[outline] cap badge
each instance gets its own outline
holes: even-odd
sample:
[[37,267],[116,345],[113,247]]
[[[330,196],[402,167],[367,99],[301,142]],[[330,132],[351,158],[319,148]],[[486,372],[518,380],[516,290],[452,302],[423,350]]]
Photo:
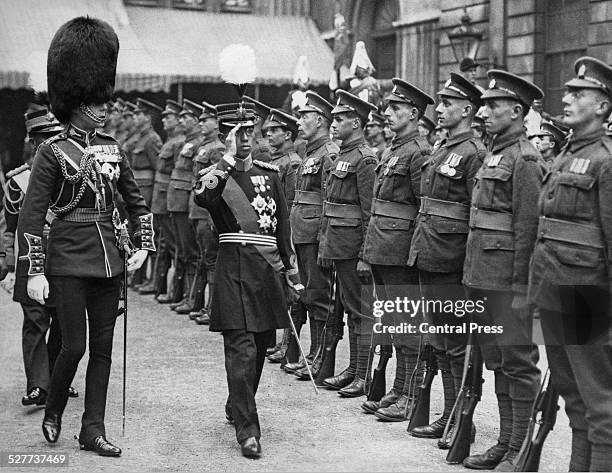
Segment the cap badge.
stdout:
[[452,83],[452,79],[449,78],[446,82],[445,84],[445,88],[446,87],[448,88]]
[[491,79],[491,81],[489,83],[489,89],[491,89],[495,88],[496,84],[496,80],[495,79]]
[[586,72],[586,66],[587,65],[583,64],[579,67],[578,73],[578,77],[582,79],[585,76]]

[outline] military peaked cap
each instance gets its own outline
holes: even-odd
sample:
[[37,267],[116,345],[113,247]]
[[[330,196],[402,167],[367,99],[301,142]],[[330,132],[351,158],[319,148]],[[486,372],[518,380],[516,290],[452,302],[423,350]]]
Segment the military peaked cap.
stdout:
[[280,127],[290,131],[293,133],[297,133],[298,129],[297,118],[282,111],[277,109],[271,109],[269,114],[262,128]]
[[333,105],[322,97],[316,93],[311,91],[306,91],[306,104],[297,111],[301,113],[304,112],[316,112],[328,119],[330,122],[333,119],[332,114]]
[[171,99],[167,99],[166,102],[166,106],[162,113],[162,116],[167,116],[165,115],[173,114],[178,116],[182,110],[181,106],[178,102]]
[[250,103],[254,106],[254,111],[257,116],[263,120],[269,115],[271,108],[263,103],[249,96],[244,95],[244,100]]
[[202,101],[201,105],[202,105],[203,110],[199,117],[199,120],[203,120],[209,118],[217,118],[217,110],[215,106],[205,101]]
[[541,89],[531,82],[516,75],[502,70],[493,69],[486,72],[490,80],[488,89],[481,96],[482,100],[496,99],[500,98],[505,99],[512,99],[530,107],[534,100],[542,99],[544,95]]
[[577,77],[564,84],[568,87],[579,88],[588,88],[600,90],[612,98],[612,68],[605,63],[593,57],[581,57],[575,62],[574,66]]
[[476,107],[480,107],[482,103],[481,97],[482,93],[476,86],[459,74],[451,73],[442,90],[437,93],[438,96],[456,98],[471,101]]
[[135,113],[141,112],[153,116],[158,116],[163,111],[161,107],[151,102],[141,98],[137,98],[136,107]]
[[376,110],[376,106],[368,102],[363,100],[358,97],[343,90],[338,90],[336,93],[337,97],[337,101],[335,106],[331,113],[333,114],[346,113],[351,112],[357,114],[365,123],[366,122],[371,111]]
[[417,87],[399,78],[393,78],[392,82],[394,86],[387,100],[390,102],[395,102],[412,104],[424,112],[429,104],[434,104],[434,99]]

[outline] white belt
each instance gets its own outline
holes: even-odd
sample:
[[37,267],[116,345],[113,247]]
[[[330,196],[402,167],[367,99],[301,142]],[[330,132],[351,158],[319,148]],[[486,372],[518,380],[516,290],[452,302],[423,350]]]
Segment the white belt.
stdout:
[[245,246],[248,244],[253,245],[277,247],[277,241],[276,237],[272,236],[249,233],[221,233],[219,236],[219,244],[235,243],[239,243]]

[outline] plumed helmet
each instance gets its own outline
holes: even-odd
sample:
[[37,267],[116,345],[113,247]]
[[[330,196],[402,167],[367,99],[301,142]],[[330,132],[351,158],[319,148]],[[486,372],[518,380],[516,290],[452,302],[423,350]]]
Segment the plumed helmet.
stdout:
[[109,24],[101,20],[88,17],[77,17],[62,25],[55,34],[48,49],[47,70],[48,90],[51,107],[60,122],[65,123],[69,121],[71,112],[82,104],[102,104],[110,100],[114,89],[119,42],[117,35]]

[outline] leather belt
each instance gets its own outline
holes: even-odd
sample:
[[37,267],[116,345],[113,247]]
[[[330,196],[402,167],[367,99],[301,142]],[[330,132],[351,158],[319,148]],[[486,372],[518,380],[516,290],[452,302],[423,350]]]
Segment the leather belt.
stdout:
[[418,213],[418,208],[414,205],[403,203],[389,201],[373,198],[371,212],[374,215],[396,218],[406,220],[414,220]]
[[132,169],[133,174],[135,179],[152,179],[156,176],[154,170],[150,169]]
[[468,221],[470,216],[469,206],[467,205],[455,202],[425,197],[422,197],[420,204],[419,213],[429,215],[444,217],[459,220]]
[[221,244],[238,243],[244,246],[250,245],[277,247],[277,242],[276,237],[266,235],[250,233],[221,233],[219,236],[219,243]]
[[174,168],[171,175],[171,179],[174,180],[190,182],[193,180],[193,171],[191,170],[178,169]]
[[508,213],[484,210],[472,207],[470,213],[470,228],[477,228],[487,230],[513,232],[512,219],[512,214]]
[[303,204],[304,205],[316,205],[320,206],[324,203],[319,192],[312,191],[296,190],[293,205]]
[[323,208],[323,212],[326,217],[345,218],[361,218],[361,206],[354,204],[342,204],[325,201]]
[[601,228],[597,226],[577,223],[558,219],[553,219],[541,216],[539,219],[538,234],[538,239],[546,239],[575,244],[589,246],[601,249],[605,248],[602,232]]
[[65,214],[56,217],[57,219],[77,223],[92,223],[106,221],[110,221],[113,213],[113,207],[109,208],[111,209],[101,210],[94,208],[76,208]]
[[155,182],[162,183],[169,183],[170,181],[170,175],[162,173],[158,171],[157,171],[155,175]]

